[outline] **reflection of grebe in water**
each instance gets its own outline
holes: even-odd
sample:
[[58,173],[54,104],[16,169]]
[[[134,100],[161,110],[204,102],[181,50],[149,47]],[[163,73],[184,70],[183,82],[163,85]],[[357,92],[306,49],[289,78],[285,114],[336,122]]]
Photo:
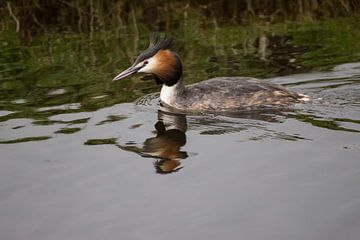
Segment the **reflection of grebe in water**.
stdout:
[[186,144],[186,137],[185,133],[187,129],[186,116],[178,114],[168,113],[158,110],[158,121],[155,125],[156,132],[156,136],[145,140],[142,147],[117,145],[119,147],[124,150],[134,152],[143,157],[149,157],[158,159],[154,163],[154,167],[156,168],[156,172],[160,174],[166,174],[176,172],[181,169],[181,160],[187,158],[188,156],[187,152],[179,150]]
[[[158,120],[154,126],[156,131],[154,132],[156,135],[145,140],[141,146],[136,146],[132,141],[122,144],[118,143],[117,146],[122,149],[128,151],[133,152],[143,157],[156,159],[153,163],[157,173],[162,174],[166,174],[176,172],[183,168],[181,166],[181,161],[188,157],[188,152],[180,150],[186,143],[187,120],[184,114],[173,113],[169,108],[160,105],[160,110],[158,110]],[[199,134],[221,134],[238,132],[254,126],[257,127],[262,126],[266,122],[280,122],[282,118],[292,111],[289,110],[284,112],[279,109],[266,109],[268,110],[256,111],[245,111],[224,115],[231,118],[222,120],[207,117],[193,118],[190,115],[190,121],[193,126],[206,126],[205,130]],[[256,120],[261,122],[255,122],[246,120]],[[239,119],[243,119],[245,121],[239,121]]]

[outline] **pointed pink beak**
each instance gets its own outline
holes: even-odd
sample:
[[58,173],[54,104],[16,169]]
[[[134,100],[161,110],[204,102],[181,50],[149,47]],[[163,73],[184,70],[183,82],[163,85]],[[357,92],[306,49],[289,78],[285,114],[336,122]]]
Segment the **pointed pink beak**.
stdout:
[[116,81],[124,78],[133,74],[137,73],[140,68],[141,67],[136,67],[132,66],[130,67],[119,74],[114,78],[113,79],[112,81]]

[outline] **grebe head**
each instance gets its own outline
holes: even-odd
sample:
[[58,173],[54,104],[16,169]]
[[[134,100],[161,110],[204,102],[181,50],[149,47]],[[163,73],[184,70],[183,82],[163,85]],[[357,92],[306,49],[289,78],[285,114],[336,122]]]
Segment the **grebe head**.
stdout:
[[173,43],[172,38],[162,38],[157,34],[150,34],[150,43],[147,49],[140,54],[135,61],[133,65],[116,76],[113,81],[119,80],[136,73],[140,72],[153,74],[155,79],[158,84],[164,84],[167,86],[173,86],[181,79],[182,75],[182,64],[180,58],[176,53],[172,51]]

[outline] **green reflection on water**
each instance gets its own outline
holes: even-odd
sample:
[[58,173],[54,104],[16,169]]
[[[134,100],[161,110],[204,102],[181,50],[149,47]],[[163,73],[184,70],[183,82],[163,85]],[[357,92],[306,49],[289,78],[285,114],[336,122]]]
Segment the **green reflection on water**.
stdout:
[[119,121],[120,121],[127,118],[128,117],[122,116],[111,115],[107,116],[107,119],[100,122],[95,125],[101,125],[114,122]]
[[16,139],[10,140],[0,141],[0,144],[7,144],[20,143],[34,141],[41,141],[46,140],[51,138],[51,136],[38,136],[36,137],[29,137]]
[[344,131],[351,132],[360,132],[359,130],[341,127],[339,123],[335,122],[337,121],[342,122],[347,122],[360,123],[360,121],[359,120],[355,120],[345,119],[335,118],[334,120],[330,120],[318,119],[319,118],[315,116],[298,114],[299,115],[291,116],[289,117],[293,117],[296,119],[300,121],[309,123],[315,126],[332,130]]
[[[91,40],[89,33],[57,32],[34,36],[33,40],[29,46],[10,28],[2,33],[0,39],[0,109],[12,111],[15,113],[0,117],[0,122],[15,118],[27,118],[38,119],[33,124],[52,124],[48,118],[56,114],[76,112],[91,111],[118,103],[133,101],[139,97],[159,90],[152,80],[146,80],[140,75],[114,83],[110,81],[116,73],[130,65],[132,61],[142,49],[146,48],[150,30],[147,23],[137,21],[137,28],[135,32],[132,26],[124,26],[124,35],[117,36],[118,29],[110,29],[91,33]],[[240,26],[234,23],[219,25],[195,11],[188,11],[187,17],[180,15],[174,21],[174,27],[170,32],[177,40],[177,49],[183,59],[186,82],[193,83],[216,76],[242,76],[269,77],[294,73],[307,72],[311,70],[326,70],[337,64],[359,60],[360,46],[360,31],[358,24],[360,18],[356,16],[318,21],[288,22],[274,24],[254,23],[248,26]],[[69,107],[68,104],[77,104],[78,107]],[[54,110],[53,106],[63,106]],[[47,108],[40,112],[38,108]],[[115,121],[118,119],[108,119],[107,121]]]
[[69,121],[57,120],[47,120],[49,119],[33,121],[32,123],[36,125],[49,125],[58,123],[62,124],[80,124],[85,123],[91,118],[83,118],[74,120]]
[[114,138],[108,138],[106,139],[90,139],[88,140],[83,144],[88,145],[95,145],[112,144],[116,144],[116,140],[118,139]]
[[61,128],[61,129],[55,132],[56,133],[67,134],[71,134],[77,132],[81,130],[81,128]]

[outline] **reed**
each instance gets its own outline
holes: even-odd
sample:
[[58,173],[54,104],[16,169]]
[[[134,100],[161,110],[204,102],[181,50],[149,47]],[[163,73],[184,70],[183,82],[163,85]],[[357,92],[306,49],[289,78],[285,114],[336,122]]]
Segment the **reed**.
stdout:
[[155,30],[166,30],[177,17],[189,11],[195,11],[201,13],[205,22],[209,19],[214,19],[220,24],[235,22],[242,25],[246,25],[253,21],[275,22],[291,20],[315,20],[333,17],[343,16],[360,11],[360,0],[295,0],[291,1],[285,0],[219,0],[215,1],[189,0],[160,1],[156,0],[120,0],[116,1],[108,0],[17,0],[13,1],[6,1],[0,7],[1,30],[16,26],[16,30],[24,37],[42,32],[47,32],[53,29],[65,31],[84,32],[91,32],[100,31],[116,27],[120,29],[130,24],[136,25],[137,21],[145,22]]

